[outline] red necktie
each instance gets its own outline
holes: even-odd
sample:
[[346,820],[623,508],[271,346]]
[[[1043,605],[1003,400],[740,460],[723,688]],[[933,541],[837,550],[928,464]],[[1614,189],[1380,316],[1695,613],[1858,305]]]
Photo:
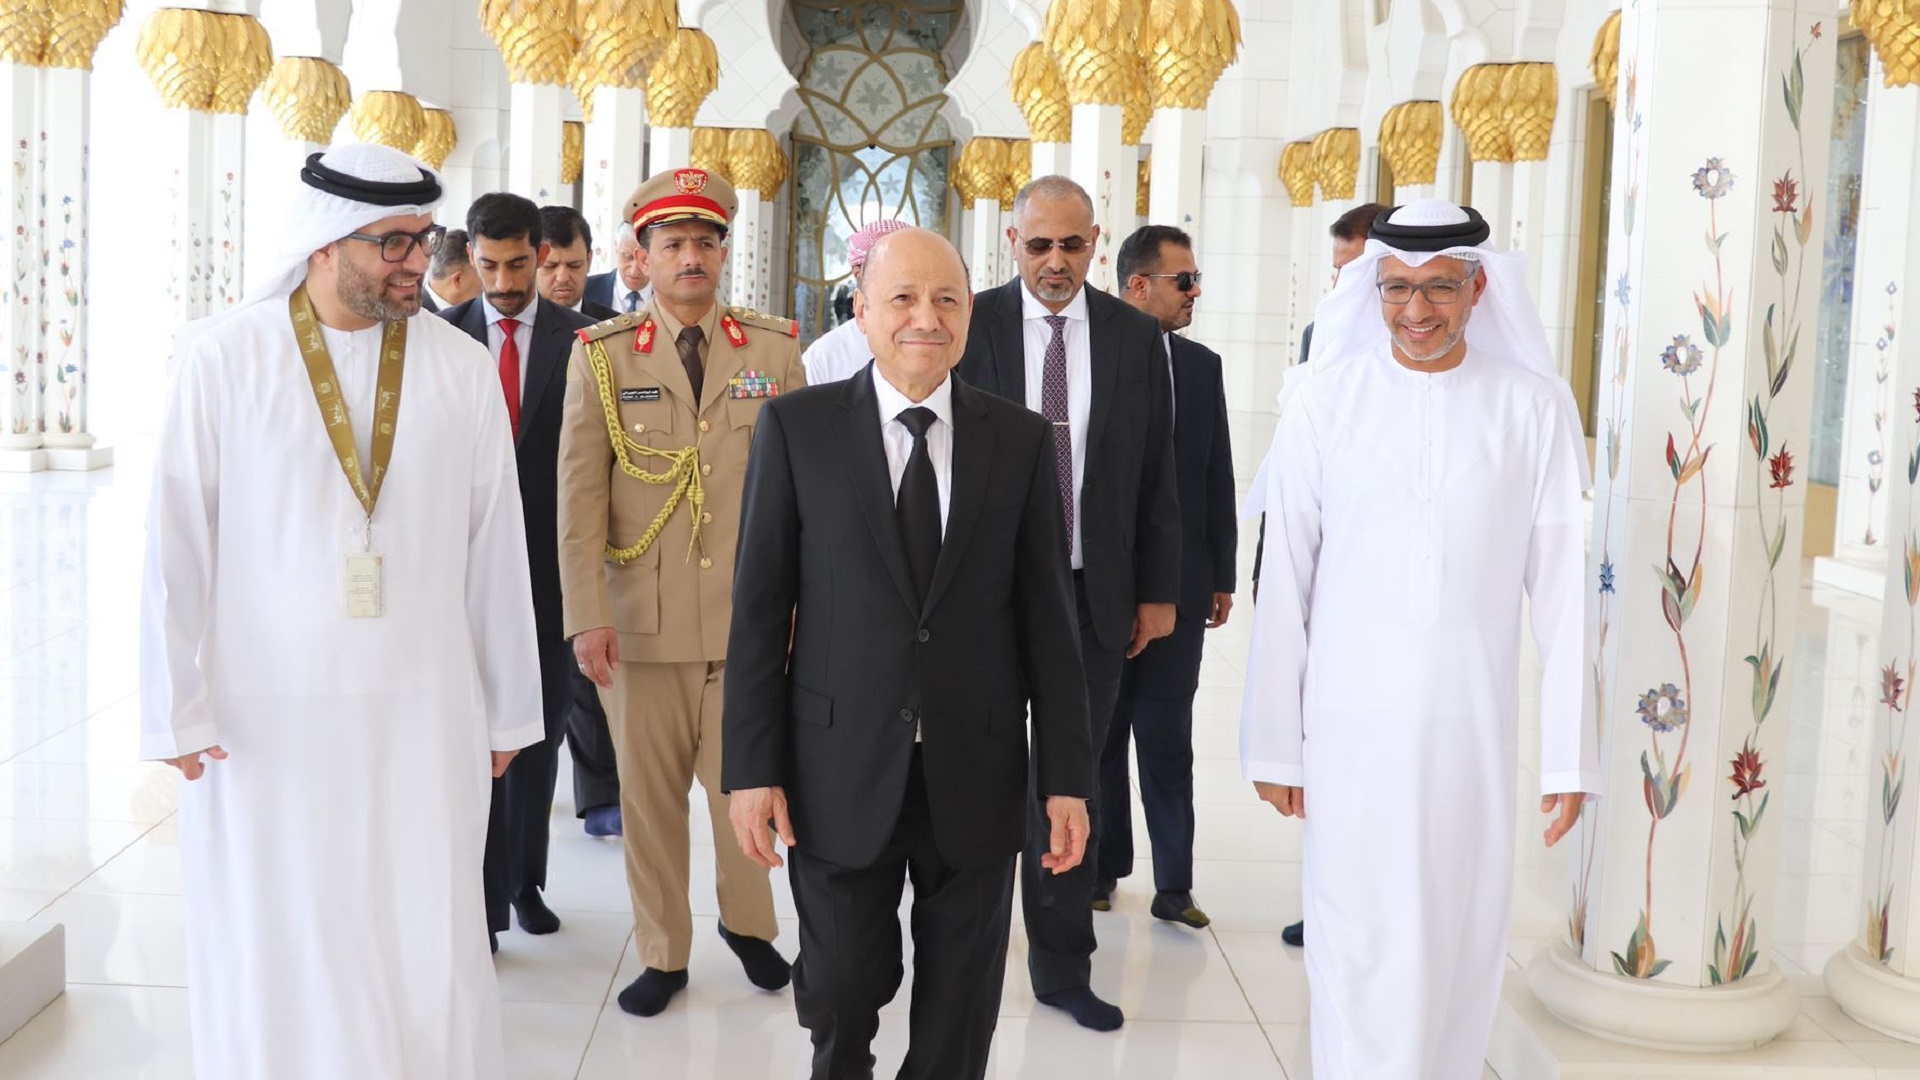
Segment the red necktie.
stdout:
[[517,440],[521,406],[521,391],[520,358],[516,335],[519,324],[516,319],[502,318],[498,324],[504,336],[499,357],[499,371],[513,433]]

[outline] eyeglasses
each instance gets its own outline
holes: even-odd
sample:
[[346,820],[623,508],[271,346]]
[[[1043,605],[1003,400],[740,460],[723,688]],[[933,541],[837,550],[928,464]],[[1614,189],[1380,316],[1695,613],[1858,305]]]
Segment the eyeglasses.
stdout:
[[1171,279],[1174,283],[1177,290],[1181,292],[1188,292],[1201,284],[1203,274],[1196,270],[1169,274],[1170,273],[1143,274],[1138,275],[1150,279]]
[[1464,289],[1474,279],[1470,277],[1459,281],[1433,281],[1417,285],[1404,282],[1383,281],[1377,282],[1377,288],[1383,301],[1388,304],[1397,306],[1409,303],[1418,291],[1430,305],[1447,306],[1459,300]]
[[1024,247],[1028,254],[1035,257],[1045,256],[1057,245],[1064,254],[1073,255],[1086,251],[1091,242],[1083,236],[1074,235],[1058,240],[1043,237],[1023,238]]
[[444,241],[446,230],[443,226],[435,225],[417,234],[401,232],[377,235],[360,233],[349,233],[343,238],[378,244],[383,261],[393,263],[405,262],[417,245],[430,257],[438,252]]

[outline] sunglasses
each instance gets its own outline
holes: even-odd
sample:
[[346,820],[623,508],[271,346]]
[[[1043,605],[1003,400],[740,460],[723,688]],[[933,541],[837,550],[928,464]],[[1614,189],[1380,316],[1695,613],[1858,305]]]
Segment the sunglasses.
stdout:
[[1196,270],[1170,274],[1166,273],[1144,274],[1138,275],[1150,279],[1171,279],[1174,283],[1177,290],[1181,292],[1188,292],[1201,284],[1203,274]]
[[1035,257],[1045,256],[1057,246],[1064,254],[1073,255],[1086,251],[1090,245],[1090,241],[1084,237],[1076,235],[1057,240],[1043,237],[1031,238],[1023,238],[1024,247],[1028,254]]
[[405,262],[417,245],[430,256],[437,253],[444,241],[446,230],[443,226],[435,225],[417,234],[401,232],[379,235],[359,233],[351,233],[342,238],[378,244],[383,261],[393,263]]

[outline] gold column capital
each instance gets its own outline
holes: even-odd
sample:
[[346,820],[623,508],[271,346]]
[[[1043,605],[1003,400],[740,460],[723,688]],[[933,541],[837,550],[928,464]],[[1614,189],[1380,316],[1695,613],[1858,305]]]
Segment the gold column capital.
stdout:
[[671,0],[574,0],[572,34],[577,45],[569,71],[569,83],[579,99],[587,122],[592,120],[592,92],[598,85],[644,90],[649,67],[666,48],[678,25],[676,4]]
[[1122,103],[1123,110],[1122,129],[1122,144],[1128,146],[1139,146],[1154,113],[1153,94],[1149,73],[1144,62],[1131,65],[1130,82],[1124,87],[1125,99]]
[[763,129],[735,129],[728,135],[727,158],[729,175],[736,189],[757,191],[765,201],[773,199],[789,175],[788,162],[776,136]]
[[1070,143],[1072,118],[1065,82],[1045,42],[1036,41],[1027,45],[1017,56],[1012,66],[1010,85],[1014,101],[1027,120],[1031,139],[1039,142]]
[[584,123],[576,121],[563,121],[560,181],[566,184],[577,184],[583,175],[584,155]]
[[1007,141],[1007,170],[1005,176],[1005,185],[999,197],[1003,207],[1010,208],[1019,192],[1032,180],[1032,141],[1025,139]]
[[1232,0],[1148,0],[1146,24],[1143,30],[1143,51],[1148,64],[1155,108],[1203,110],[1219,77],[1238,57],[1243,40],[1238,16]]
[[646,91],[649,121],[652,126],[671,128],[691,128],[700,106],[717,86],[720,72],[716,47],[707,34],[695,28],[679,27],[648,71]]
[[29,0],[0,6],[0,61],[36,67],[90,70],[97,45],[124,15],[124,0]]
[[1144,222],[1149,217],[1151,178],[1151,151],[1148,157],[1140,160],[1137,166],[1137,179],[1135,209],[1135,215]]
[[703,170],[733,182],[729,169],[729,129],[712,127],[695,127],[692,131],[690,154],[688,163],[689,167]]
[[1477,162],[1511,162],[1513,158],[1510,129],[1504,114],[1502,90],[1507,64],[1481,64],[1466,68],[1457,81],[1451,103],[1452,117],[1466,138],[1471,159]]
[[1910,86],[1920,82],[1920,0],[1852,0],[1851,19],[1853,25],[1861,30],[1881,60],[1886,87]]
[[1318,184],[1322,197],[1329,200],[1347,200],[1355,197],[1360,161],[1361,138],[1357,128],[1331,128],[1318,133],[1310,143],[1313,178]]
[[355,137],[364,142],[381,144],[412,154],[423,138],[427,123],[422,105],[412,94],[398,91],[372,91],[363,93],[353,104],[350,113],[351,128]]
[[1297,208],[1311,207],[1314,203],[1315,180],[1313,143],[1305,141],[1287,143],[1283,148],[1279,159],[1278,174],[1289,195],[1291,205]]
[[288,56],[276,60],[262,88],[263,94],[283,133],[291,140],[322,144],[331,143],[337,126],[350,107],[352,98],[348,79],[338,67],[323,58]]
[[422,135],[411,151],[414,157],[435,170],[441,169],[450,153],[457,144],[457,125],[450,111],[434,108],[424,108],[423,113]]
[[1043,39],[1055,60],[1065,84],[1069,101],[1074,105],[1095,104],[1124,106],[1139,63],[1140,41],[1147,5],[1136,0],[1052,0],[1047,9]]
[[1508,65],[1501,79],[1500,112],[1507,126],[1509,144],[1513,150],[1511,160],[1518,162],[1545,161],[1548,155],[1557,107],[1558,93],[1556,72],[1553,64],[1525,62]]
[[1603,22],[1595,37],[1590,54],[1589,67],[1596,84],[1596,92],[1610,102],[1614,102],[1618,79],[1622,16],[1621,12],[1615,10]]
[[999,200],[1004,194],[1007,182],[1009,144],[1004,140],[977,136],[964,144],[956,155],[952,172],[953,186],[961,198],[963,208],[972,209],[977,199]]
[[510,81],[517,84],[566,85],[576,45],[573,35],[573,0],[481,0],[479,13],[482,26],[497,46],[508,70]]
[[1389,109],[1382,119],[1379,134],[1379,149],[1398,187],[1435,184],[1444,126],[1444,113],[1438,101],[1410,101],[1398,104]]
[[195,9],[161,7],[153,11],[142,25],[136,47],[136,57],[168,108],[241,115],[246,113],[251,95],[264,82],[272,67],[271,43],[265,29],[252,15],[219,13]]

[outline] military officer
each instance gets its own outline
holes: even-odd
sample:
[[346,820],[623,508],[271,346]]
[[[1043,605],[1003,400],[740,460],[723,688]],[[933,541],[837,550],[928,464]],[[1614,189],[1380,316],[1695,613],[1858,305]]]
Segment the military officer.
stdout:
[[[805,384],[794,322],[716,303],[736,194],[724,178],[685,167],[655,175],[639,187],[625,205],[654,294],[642,307],[580,331],[569,364],[559,464],[559,532],[565,627],[581,669],[601,690],[614,739],[636,943],[646,970],[617,996],[623,1011],[654,1016],[686,985],[690,947],[688,795],[695,776],[705,790],[715,837],[731,838],[727,802],[720,788],[722,690],[743,479],[756,419],[766,400]],[[771,943],[777,932],[768,874],[731,842],[714,844],[721,933],[756,986],[772,991],[788,985],[791,967]]]

